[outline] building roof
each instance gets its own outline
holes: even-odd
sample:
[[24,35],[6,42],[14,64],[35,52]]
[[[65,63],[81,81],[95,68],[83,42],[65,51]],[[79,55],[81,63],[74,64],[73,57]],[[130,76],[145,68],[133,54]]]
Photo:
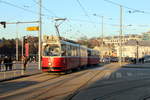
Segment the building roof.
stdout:
[[127,46],[136,46],[138,42],[139,47],[140,46],[150,46],[150,40],[140,41],[132,40],[130,40],[124,44]]

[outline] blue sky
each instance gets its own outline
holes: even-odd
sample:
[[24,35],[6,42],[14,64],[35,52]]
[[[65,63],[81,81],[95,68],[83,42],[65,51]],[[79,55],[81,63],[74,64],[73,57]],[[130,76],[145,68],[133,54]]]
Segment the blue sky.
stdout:
[[[56,33],[54,27],[54,21],[51,19],[56,16],[63,18],[67,18],[67,20],[60,25],[62,26],[59,27],[61,35],[68,38],[72,39],[76,39],[80,37],[84,37],[85,36],[89,38],[92,37],[99,37],[101,34],[101,21],[100,17],[93,16],[94,13],[105,16],[104,23],[104,36],[109,36],[118,35],[119,27],[118,28],[119,22],[119,6],[114,5],[103,0],[42,0],[43,7],[49,10],[49,11],[43,9],[42,12],[45,16],[43,16],[43,31],[42,29],[43,34],[50,35],[56,35]],[[131,24],[133,26],[124,27],[123,31],[125,35],[126,34],[139,34],[143,32],[146,32],[150,30],[150,5],[149,7],[150,1],[148,0],[110,0],[112,1],[123,5],[131,8],[141,10],[149,13],[142,13],[134,11],[129,9],[123,8],[123,24],[125,25],[129,25]],[[0,3],[0,21],[13,22],[20,21],[33,21],[38,20],[38,5],[33,1],[39,1],[37,0],[2,0]],[[4,37],[7,38],[15,38],[16,36],[16,25],[11,25],[9,24],[5,30],[1,25],[0,28],[0,38]],[[26,31],[26,27],[31,26],[35,26],[38,24],[20,24],[17,26],[17,30],[19,34],[19,37],[30,35],[37,36],[37,32]],[[14,7],[15,6],[19,7],[33,11],[33,13]],[[80,1],[82,7],[81,7],[77,1]],[[7,4],[3,2],[3,1],[7,2]],[[130,10],[133,13],[129,13]],[[111,20],[107,18],[112,18],[112,20]],[[84,7],[85,13],[83,10]],[[11,5],[14,4],[13,6]]]

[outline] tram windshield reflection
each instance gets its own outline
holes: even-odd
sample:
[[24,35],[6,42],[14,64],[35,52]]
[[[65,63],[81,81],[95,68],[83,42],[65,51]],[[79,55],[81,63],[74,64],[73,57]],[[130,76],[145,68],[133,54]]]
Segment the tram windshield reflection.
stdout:
[[60,46],[56,44],[48,44],[44,46],[43,55],[44,56],[60,56],[61,54],[60,50]]

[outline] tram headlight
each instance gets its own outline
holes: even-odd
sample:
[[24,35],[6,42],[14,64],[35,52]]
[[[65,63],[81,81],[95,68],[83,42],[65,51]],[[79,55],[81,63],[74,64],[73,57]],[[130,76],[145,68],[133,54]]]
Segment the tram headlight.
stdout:
[[53,64],[50,62],[47,64],[50,66]]

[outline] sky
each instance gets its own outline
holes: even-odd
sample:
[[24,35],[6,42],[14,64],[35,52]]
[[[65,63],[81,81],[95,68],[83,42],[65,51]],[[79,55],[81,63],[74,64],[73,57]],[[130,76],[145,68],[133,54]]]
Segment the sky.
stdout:
[[[56,35],[56,32],[54,26],[55,23],[54,18],[64,18],[68,19],[63,22],[57,22],[58,24],[60,23],[62,24],[59,27],[60,35],[67,38],[72,39],[78,39],[81,37],[85,37],[89,38],[94,37],[100,37],[101,35],[101,26],[102,20],[101,22],[102,17],[100,16],[104,16],[104,36],[110,36],[119,35],[120,13],[120,7],[118,4],[122,5],[123,9],[123,34],[140,34],[144,32],[150,31],[150,5],[149,7],[150,1],[148,0],[95,0],[42,0],[42,34],[45,35]],[[16,22],[22,22],[37,21],[39,18],[38,12],[39,8],[38,4],[38,0],[0,0],[0,21],[6,21],[7,23]],[[32,23],[28,24],[7,24],[5,30],[0,24],[0,38],[4,37],[7,38],[16,38],[16,34],[17,32],[20,39],[23,36],[27,36],[31,35],[34,36],[38,36],[38,32],[36,31],[26,31],[26,28],[32,26],[36,26],[39,24],[35,23]],[[98,16],[93,16],[93,14],[95,14]],[[108,1],[112,1],[114,3],[112,3]]]

